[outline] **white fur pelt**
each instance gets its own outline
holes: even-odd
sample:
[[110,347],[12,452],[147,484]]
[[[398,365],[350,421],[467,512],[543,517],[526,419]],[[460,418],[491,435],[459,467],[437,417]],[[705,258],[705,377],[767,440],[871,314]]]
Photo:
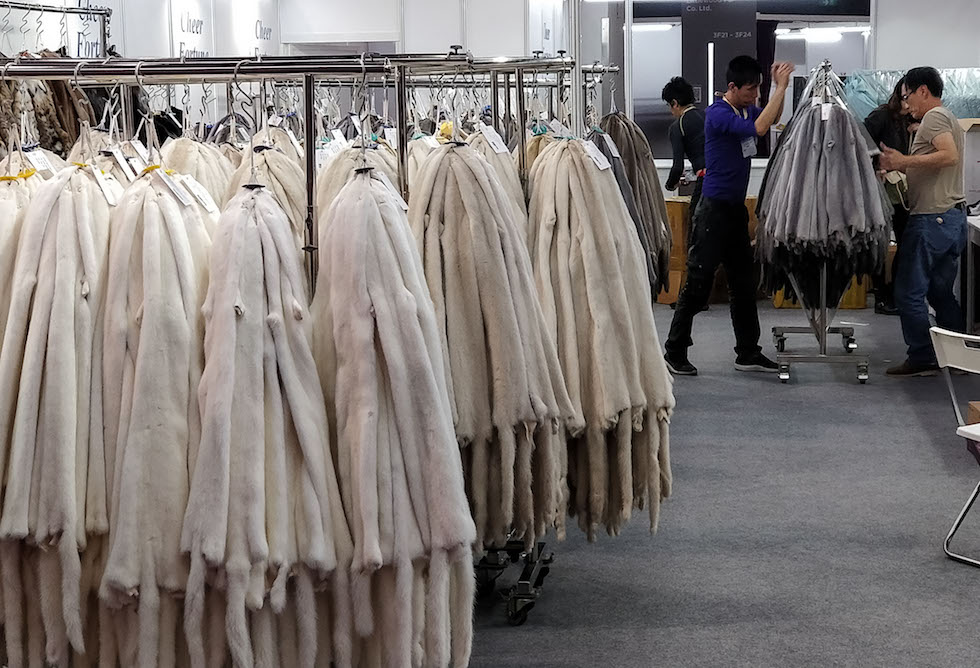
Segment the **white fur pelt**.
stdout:
[[277,148],[298,164],[302,164],[304,157],[303,151],[297,149],[286,131],[278,127],[268,127],[254,134],[252,141],[252,146],[267,146]]
[[517,206],[519,214],[526,220],[527,214],[527,204],[517,165],[509,152],[499,153],[495,151],[483,133],[478,131],[470,136],[468,143],[480,152],[494,168],[501,183],[504,187],[508,195]]
[[332,157],[318,173],[316,202],[321,221],[341,190],[353,179],[358,169],[368,167],[383,171],[391,181],[393,185],[397,185],[397,163],[389,149],[379,146],[362,149],[356,145]]
[[[35,170],[34,165],[28,159],[25,153],[18,151],[13,151],[0,161],[0,173],[16,175],[21,172]],[[68,163],[57,155],[52,152],[42,148],[36,148],[32,150],[42,152],[48,160],[52,167],[52,171],[38,171],[37,176],[44,180],[50,179],[66,167]]]
[[493,168],[479,152],[470,146],[447,145],[431,152],[414,187],[409,216],[413,235],[420,251],[442,342],[457,439],[462,449],[467,489],[480,543],[503,545],[510,536],[531,544],[555,523],[559,485],[558,422],[572,418],[572,410],[554,343],[537,298],[526,242],[526,225]]
[[545,148],[531,170],[529,242],[537,287],[548,325],[558,350],[576,417],[568,427],[567,473],[568,495],[563,501],[591,540],[601,524],[614,536],[631,516],[631,508],[649,506],[651,531],[658,525],[660,502],[670,494],[668,423],[674,405],[672,382],[661,353],[653,316],[651,290],[640,240],[611,170],[600,170],[590,158],[580,140],[558,140]]
[[[543,133],[542,134],[528,135],[526,143],[526,153],[527,157],[526,166],[529,174],[538,158],[544,151],[549,146],[557,140],[551,133]],[[518,152],[521,150],[519,146],[513,150],[512,155],[515,165],[519,164]]]
[[236,146],[230,143],[223,143],[218,146],[218,148],[221,152],[229,161],[232,165],[234,170],[236,170],[240,167],[243,160],[243,151]]
[[[211,249],[209,287],[203,310],[205,321],[205,366],[199,392],[202,415],[201,442],[193,469],[181,544],[191,559],[184,609],[184,627],[193,668],[214,664],[206,659],[204,621],[212,618],[206,599],[218,589],[225,591],[224,631],[234,666],[266,665],[281,640],[296,654],[292,665],[313,668],[319,651],[331,654],[339,666],[353,665],[350,620],[349,568],[353,550],[328,439],[327,415],[311,349],[312,325],[300,252],[295,246],[290,223],[269,188],[244,188],[226,205]],[[316,592],[328,585],[333,609],[333,647],[318,647]],[[214,644],[214,625],[208,624],[208,647]]]
[[68,163],[80,163],[89,162],[93,159],[94,155],[104,150],[108,150],[113,143],[108,132],[91,128],[83,128],[80,133],[79,140],[75,143],[67,157]]
[[[71,647],[84,652],[82,604],[91,589],[90,569],[84,568],[80,554],[108,529],[101,413],[102,401],[99,325],[106,280],[110,208],[90,169],[67,167],[37,189],[24,217],[12,281],[12,294],[0,360],[0,437],[7,446],[0,450],[0,467],[5,485],[0,526],[0,561],[3,576],[6,643],[10,665],[68,664]],[[10,587],[19,580],[18,569],[23,569],[24,587]],[[114,196],[122,195],[116,183]]]
[[186,137],[182,137],[168,143],[161,151],[163,164],[167,167],[181,173],[192,177],[203,186],[219,206],[224,204],[229,194],[229,188],[235,169],[233,165],[217,146]]
[[472,549],[477,534],[466,501],[459,450],[454,433],[440,337],[421,262],[405,215],[392,192],[368,172],[362,172],[346,185],[320,221],[320,270],[314,309],[316,359],[326,399],[344,500],[354,539],[353,577],[354,626],[362,640],[359,666],[466,666],[471,651],[473,590]]
[[408,145],[408,152],[407,159],[409,184],[413,187],[417,181],[421,168],[429,154],[437,148],[431,144],[430,139],[422,138],[411,139]]
[[[266,187],[287,215],[298,249],[305,245],[305,233],[307,213],[307,197],[305,173],[300,159],[276,149],[263,147],[256,139],[252,142],[258,149],[247,148],[241,164],[232,177],[224,200],[229,201],[240,193],[242,187],[252,182],[253,178],[252,168],[254,164],[256,182]],[[252,152],[251,159],[248,152]]]
[[182,205],[156,172],[149,172],[129,187],[112,215],[108,285],[104,323],[103,367],[106,465],[111,522],[106,566],[101,582],[100,597],[117,618],[138,615],[138,660],[140,666],[173,666],[172,650],[166,647],[173,629],[166,628],[168,608],[177,605],[172,596],[185,590],[188,566],[180,548],[183,511],[187,503],[189,483],[200,441],[201,423],[197,394],[204,363],[204,322],[201,310],[208,285],[209,224],[199,207]]
[[41,181],[33,172],[23,172],[23,176],[9,175],[0,176],[0,346],[3,342],[10,301],[17,247],[23,222],[30,200]]

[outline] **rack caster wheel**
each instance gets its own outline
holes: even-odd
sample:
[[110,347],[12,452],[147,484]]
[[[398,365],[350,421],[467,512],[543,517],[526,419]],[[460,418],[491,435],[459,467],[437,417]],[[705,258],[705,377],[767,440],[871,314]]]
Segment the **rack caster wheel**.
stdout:
[[786,344],[786,337],[774,337],[774,345],[776,349],[779,353],[785,352]]
[[869,370],[867,365],[859,365],[858,368],[857,377],[858,381],[862,384],[866,384],[869,379]]
[[508,623],[512,626],[521,626],[526,623],[530,610],[534,607],[535,603],[531,601],[519,599],[515,597],[511,597],[508,601],[507,606],[507,615]]
[[855,337],[844,337],[843,342],[844,348],[847,353],[853,353],[858,347]]
[[782,384],[786,384],[790,379],[790,366],[787,364],[779,364],[779,378]]

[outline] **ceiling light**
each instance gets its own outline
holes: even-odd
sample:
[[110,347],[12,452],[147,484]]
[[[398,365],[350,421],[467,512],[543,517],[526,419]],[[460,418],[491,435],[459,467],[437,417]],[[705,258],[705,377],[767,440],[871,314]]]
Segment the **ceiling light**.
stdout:
[[801,30],[796,30],[775,36],[780,40],[804,40],[809,43],[822,44],[836,43],[841,41],[843,37],[841,33],[835,29],[819,28],[805,28]]

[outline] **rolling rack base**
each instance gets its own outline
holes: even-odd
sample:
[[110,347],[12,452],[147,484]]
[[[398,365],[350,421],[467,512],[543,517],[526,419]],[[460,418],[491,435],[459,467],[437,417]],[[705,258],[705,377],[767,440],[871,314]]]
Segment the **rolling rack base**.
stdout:
[[845,355],[834,355],[818,353],[812,354],[802,354],[786,353],[786,339],[788,334],[813,334],[812,329],[807,327],[772,327],[774,345],[777,351],[777,362],[779,366],[779,377],[782,383],[787,383],[790,379],[790,368],[792,363],[805,363],[852,364],[856,365],[858,381],[862,384],[866,384],[869,378],[869,367],[870,361],[867,356],[853,354],[857,347],[854,329],[849,327],[831,327],[827,329],[827,335],[841,335]]
[[538,542],[530,552],[523,541],[511,540],[503,547],[486,549],[483,557],[475,567],[477,584],[477,595],[482,598],[490,597],[497,593],[496,582],[503,573],[511,565],[522,564],[522,570],[516,583],[508,590],[500,593],[507,605],[507,620],[513,626],[523,625],[542,593],[544,580],[550,572],[551,565],[554,560],[554,554],[546,551],[546,543]]

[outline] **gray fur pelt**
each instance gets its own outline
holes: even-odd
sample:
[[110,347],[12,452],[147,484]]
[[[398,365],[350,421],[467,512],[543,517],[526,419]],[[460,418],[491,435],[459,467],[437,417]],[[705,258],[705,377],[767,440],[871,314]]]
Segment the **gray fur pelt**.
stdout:
[[579,518],[579,526],[593,539],[600,524],[615,536],[630,516],[632,508],[649,506],[651,531],[657,527],[661,500],[670,494],[671,481],[667,424],[674,406],[671,381],[662,356],[652,309],[652,298],[642,246],[611,170],[600,170],[586,153],[582,140],[560,140],[549,145],[537,159],[531,172],[529,243],[536,282],[549,331],[556,342],[575,416],[568,424],[567,461],[563,462],[568,485],[562,505]]
[[460,454],[453,427],[441,341],[420,258],[404,213],[392,192],[369,173],[359,173],[345,186],[320,221],[320,272],[314,306],[316,361],[324,389],[345,506],[354,535],[354,627],[360,639],[359,666],[466,666],[472,642],[473,565],[472,552],[476,534],[465,496]]
[[554,342],[550,337],[537,296],[526,244],[526,223],[492,167],[477,150],[469,146],[446,145],[430,153],[414,188],[409,217],[421,256],[441,338],[457,439],[462,449],[468,494],[476,523],[479,543],[503,545],[510,536],[532,544],[555,524],[559,485],[557,424],[571,418],[572,412]]
[[652,245],[648,250],[656,264],[658,284],[655,288],[654,294],[668,287],[669,263],[672,244],[671,229],[668,220],[664,196],[651,147],[642,130],[633,120],[620,111],[603,117],[600,122],[600,129],[611,136],[620,152],[627,177],[632,187],[634,200],[640,216],[640,223],[646,230],[646,236]]
[[116,618],[138,614],[138,654],[140,666],[175,665],[167,660],[173,650],[166,647],[176,629],[167,626],[167,609],[177,604],[173,596],[185,590],[188,564],[180,549],[182,515],[188,499],[189,471],[193,469],[200,441],[201,423],[197,393],[203,366],[204,323],[201,308],[208,282],[209,227],[198,207],[182,205],[154,171],[130,185],[112,215],[108,288],[105,307],[103,359],[105,458],[111,519],[107,559],[101,583],[101,598]]
[[[10,665],[33,664],[69,665],[70,646],[83,653],[83,606],[93,589],[90,560],[79,555],[108,529],[101,414],[102,396],[99,325],[106,280],[110,207],[90,170],[69,166],[37,189],[23,220],[12,282],[12,294],[0,359],[0,435],[7,447],[0,449],[0,468],[5,486],[0,527],[0,563],[3,575],[6,644]],[[14,586],[20,579],[17,570],[23,570],[23,587]]]
[[[209,287],[203,310],[205,321],[205,366],[199,392],[202,415],[201,443],[193,467],[181,545],[191,558],[183,616],[192,667],[211,665],[206,656],[226,638],[234,665],[246,667],[267,659],[279,644],[267,608],[277,617],[279,629],[295,629],[294,641],[284,641],[296,654],[290,665],[313,667],[321,654],[331,655],[339,666],[353,666],[350,620],[349,566],[354,552],[330,450],[325,404],[311,350],[312,325],[301,259],[287,218],[269,188],[243,189],[225,206],[211,250]],[[317,605],[333,613],[332,647],[318,647]],[[211,605],[208,597],[224,591],[224,634],[213,633]],[[330,588],[328,601],[319,600],[315,591]]]

